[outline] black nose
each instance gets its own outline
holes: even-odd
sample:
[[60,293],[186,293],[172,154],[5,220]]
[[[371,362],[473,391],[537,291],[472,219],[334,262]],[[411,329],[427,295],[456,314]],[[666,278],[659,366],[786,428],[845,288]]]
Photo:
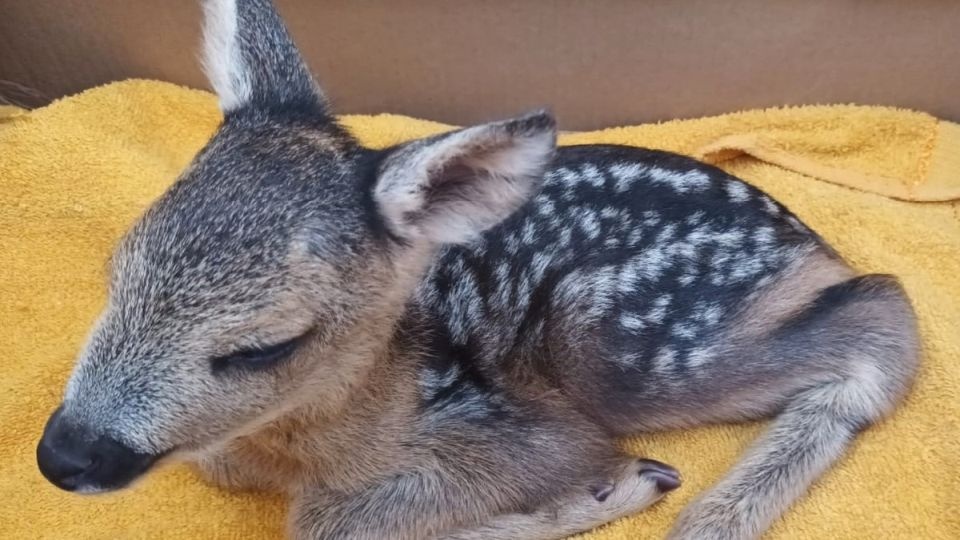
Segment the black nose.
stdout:
[[90,430],[65,419],[62,406],[51,415],[37,448],[37,459],[39,468],[44,477],[59,488],[69,491],[88,492],[106,491],[123,487],[140,475],[156,460],[157,456],[136,452],[120,442],[107,436],[92,434]]

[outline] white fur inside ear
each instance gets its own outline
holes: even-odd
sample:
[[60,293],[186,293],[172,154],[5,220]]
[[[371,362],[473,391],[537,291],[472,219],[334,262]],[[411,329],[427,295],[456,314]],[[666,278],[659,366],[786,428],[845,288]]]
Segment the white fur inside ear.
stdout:
[[385,161],[375,191],[375,198],[382,215],[393,232],[404,238],[421,238],[436,243],[466,243],[505,219],[527,201],[541,184],[544,169],[555,148],[555,132],[552,124],[531,131],[518,133],[508,127],[510,122],[469,128],[440,138],[417,142],[399,150]]
[[237,40],[238,20],[236,0],[204,0],[203,66],[207,76],[219,98],[221,110],[225,112],[238,108],[250,99],[252,91],[248,71]]

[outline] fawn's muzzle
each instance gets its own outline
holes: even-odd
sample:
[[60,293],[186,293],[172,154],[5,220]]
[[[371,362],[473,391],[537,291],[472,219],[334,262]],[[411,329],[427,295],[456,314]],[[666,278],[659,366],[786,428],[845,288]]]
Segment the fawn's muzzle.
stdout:
[[89,493],[113,490],[123,487],[142,474],[157,460],[158,456],[136,452],[117,440],[103,435],[93,435],[90,430],[65,420],[62,405],[50,416],[37,448],[37,460],[39,468],[44,477],[59,488],[80,493]]

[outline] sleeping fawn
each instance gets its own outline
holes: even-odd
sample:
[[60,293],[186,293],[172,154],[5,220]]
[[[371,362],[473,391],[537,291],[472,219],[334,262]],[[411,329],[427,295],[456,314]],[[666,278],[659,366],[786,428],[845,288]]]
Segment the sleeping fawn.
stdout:
[[296,539],[556,539],[640,511],[681,485],[680,475],[668,464],[624,455],[615,442],[623,435],[772,416],[770,426],[729,473],[682,511],[670,535],[676,539],[755,539],[840,457],[857,433],[890,412],[910,386],[919,362],[915,315],[895,277],[857,274],[781,204],[723,171],[678,155],[631,147],[591,145],[557,148],[555,120],[547,112],[466,128],[381,150],[366,149],[339,125],[269,0],[208,0],[206,6],[205,66],[224,113],[222,126],[173,186],[147,210],[120,242],[111,260],[108,300],[37,448],[38,467],[52,484],[84,494],[122,488],[160,461],[190,459],[208,480],[229,488],[279,490],[290,496],[289,534]]

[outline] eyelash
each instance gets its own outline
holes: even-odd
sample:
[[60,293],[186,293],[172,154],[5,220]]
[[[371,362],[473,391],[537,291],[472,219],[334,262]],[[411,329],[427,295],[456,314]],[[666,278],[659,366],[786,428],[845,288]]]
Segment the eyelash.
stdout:
[[292,355],[303,340],[305,334],[283,342],[261,347],[256,347],[245,349],[226,355],[212,359],[210,364],[215,373],[228,368],[254,370],[267,369],[276,365]]

